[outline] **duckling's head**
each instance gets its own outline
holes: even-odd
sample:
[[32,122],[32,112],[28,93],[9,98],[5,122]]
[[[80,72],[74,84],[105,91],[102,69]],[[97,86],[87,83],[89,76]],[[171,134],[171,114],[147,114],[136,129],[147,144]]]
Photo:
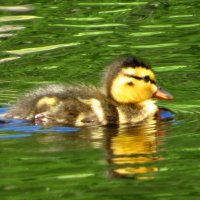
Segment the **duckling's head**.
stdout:
[[139,103],[154,97],[162,99],[170,99],[174,98],[168,93],[158,87],[155,74],[149,65],[148,65],[136,58],[132,56],[126,56],[112,63],[108,69],[105,79],[106,88],[108,97],[117,103],[128,104],[130,103],[133,104]]

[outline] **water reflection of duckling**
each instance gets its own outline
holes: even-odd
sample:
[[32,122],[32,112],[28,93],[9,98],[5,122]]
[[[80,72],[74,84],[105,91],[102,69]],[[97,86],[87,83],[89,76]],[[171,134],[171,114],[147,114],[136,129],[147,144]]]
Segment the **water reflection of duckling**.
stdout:
[[81,86],[74,86],[52,85],[42,88],[37,89],[34,91],[29,93],[13,107],[10,111],[6,113],[5,117],[10,118],[17,118],[30,120],[34,120],[44,125],[54,125],[59,124],[81,126],[99,125],[120,124],[128,124],[126,123],[134,124],[145,120],[152,116],[154,116],[158,109],[153,100],[150,100],[154,97],[165,99],[172,99],[172,96],[159,88],[156,83],[155,74],[148,65],[131,56],[127,56],[114,62],[108,69],[105,78],[105,84],[106,94],[93,87]]
[[112,164],[112,168],[109,172],[109,175],[119,177],[126,177],[139,178],[137,179],[144,178],[154,178],[150,175],[147,173],[153,173],[158,171],[156,164],[156,162],[163,159],[157,154],[158,148],[159,150],[161,144],[159,144],[162,140],[162,136],[157,137],[160,132],[165,133],[165,131],[162,126],[155,123],[150,123],[152,124],[147,124],[139,126],[132,128],[128,128],[128,127],[110,131],[106,135],[106,147],[108,154],[108,162]]

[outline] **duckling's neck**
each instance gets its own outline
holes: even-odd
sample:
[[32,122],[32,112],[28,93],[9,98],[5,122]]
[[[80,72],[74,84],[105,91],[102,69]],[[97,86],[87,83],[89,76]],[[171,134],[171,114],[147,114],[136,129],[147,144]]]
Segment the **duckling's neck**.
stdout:
[[117,108],[118,113],[119,117],[119,122],[120,124],[131,123],[133,124],[138,123],[151,117],[154,116],[158,109],[158,108],[153,100],[145,100],[145,101],[135,104],[119,104],[116,106]]

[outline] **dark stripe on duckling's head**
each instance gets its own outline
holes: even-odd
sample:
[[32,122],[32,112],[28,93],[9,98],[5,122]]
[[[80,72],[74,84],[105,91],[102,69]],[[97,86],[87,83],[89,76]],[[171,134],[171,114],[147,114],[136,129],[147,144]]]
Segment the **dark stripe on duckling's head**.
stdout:
[[146,82],[151,82],[152,84],[156,84],[155,80],[152,80],[149,75],[143,76],[145,77],[135,76],[137,75],[124,74],[125,76],[133,78],[138,80],[142,80]]

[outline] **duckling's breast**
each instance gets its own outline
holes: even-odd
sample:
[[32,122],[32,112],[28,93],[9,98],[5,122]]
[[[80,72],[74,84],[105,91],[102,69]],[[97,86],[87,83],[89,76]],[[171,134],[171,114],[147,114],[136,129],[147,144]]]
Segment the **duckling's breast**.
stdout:
[[119,119],[119,123],[122,124],[135,124],[143,121],[155,115],[158,109],[154,102],[155,101],[150,100],[146,100],[138,104],[133,104],[121,105],[117,106],[117,108]]

